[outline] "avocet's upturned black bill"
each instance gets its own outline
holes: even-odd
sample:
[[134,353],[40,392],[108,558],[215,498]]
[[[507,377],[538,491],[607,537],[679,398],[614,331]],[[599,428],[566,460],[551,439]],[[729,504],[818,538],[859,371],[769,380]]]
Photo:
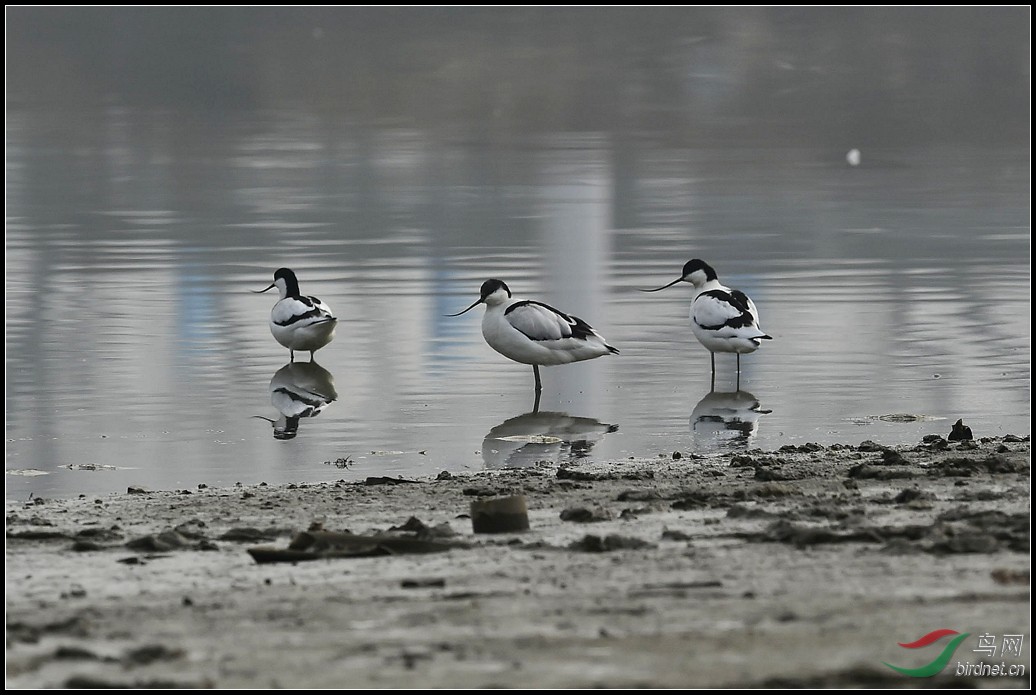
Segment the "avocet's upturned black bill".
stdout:
[[281,297],[271,310],[270,329],[277,342],[289,349],[291,361],[294,361],[294,351],[309,351],[313,360],[315,351],[325,346],[333,340],[337,321],[328,306],[316,297],[301,295],[297,279],[293,271],[286,268],[280,268],[274,274],[274,282],[263,290],[252,292],[261,293],[277,287]]
[[538,366],[556,365],[591,359],[619,352],[588,324],[580,318],[566,314],[546,304],[537,301],[515,299],[505,282],[490,278],[482,284],[479,299],[462,311],[448,316],[459,316],[481,304],[486,304],[486,309],[482,322],[482,333],[487,343],[497,352],[514,361],[533,366],[536,392],[534,411],[538,409],[540,393],[542,389]]
[[762,340],[773,339],[759,328],[759,313],[753,301],[741,291],[731,289],[721,284],[715,271],[710,265],[699,259],[693,259],[685,264],[680,277],[664,286],[642,291],[654,293],[682,282],[688,282],[694,286],[696,292],[692,298],[689,316],[693,332],[700,343],[710,351],[712,367],[712,387],[715,388],[715,352],[731,352],[737,354],[737,385],[740,386],[740,355],[753,352],[759,348]]

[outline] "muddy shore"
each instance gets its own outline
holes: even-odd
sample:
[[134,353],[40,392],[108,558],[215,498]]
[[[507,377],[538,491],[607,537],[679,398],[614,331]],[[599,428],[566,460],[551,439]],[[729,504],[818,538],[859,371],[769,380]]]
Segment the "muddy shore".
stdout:
[[[932,437],[914,447],[887,448],[878,444],[787,447],[702,459],[686,455],[456,475],[417,481],[377,478],[351,483],[130,492],[103,497],[6,503],[7,687],[291,687],[296,688],[425,687],[1029,687],[1030,444],[1028,435],[955,442]],[[372,554],[259,565],[247,550],[258,547],[286,549],[294,535],[309,528],[423,538],[448,547],[439,552]],[[525,495],[531,530],[522,533],[472,534],[470,503],[513,494]],[[931,662],[942,646],[911,650],[899,647],[941,627],[970,633],[946,668],[933,678],[904,677],[882,662],[913,668]],[[1021,655],[989,659],[976,652],[977,635],[1025,635]],[[1024,665],[1025,677],[957,677],[954,663],[983,661]]]

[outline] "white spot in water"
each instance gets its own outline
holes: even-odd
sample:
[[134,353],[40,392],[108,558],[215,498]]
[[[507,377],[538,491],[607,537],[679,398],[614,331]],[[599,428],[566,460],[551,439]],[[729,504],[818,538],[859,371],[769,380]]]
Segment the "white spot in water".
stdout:
[[861,153],[859,149],[853,148],[847,152],[846,156],[846,160],[849,165],[855,167],[860,165],[861,161]]

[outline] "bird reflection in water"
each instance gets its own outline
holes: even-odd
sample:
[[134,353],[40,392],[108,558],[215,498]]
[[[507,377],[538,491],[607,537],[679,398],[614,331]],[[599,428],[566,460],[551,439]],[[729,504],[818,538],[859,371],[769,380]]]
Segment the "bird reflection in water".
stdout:
[[746,448],[757,433],[759,417],[773,411],[763,409],[758,399],[751,393],[739,390],[735,392],[723,392],[711,391],[697,403],[690,417],[690,426],[696,445],[707,450]]
[[617,431],[618,426],[602,423],[597,419],[585,417],[575,417],[563,412],[539,412],[535,411],[511,418],[492,428],[485,436],[482,447],[482,457],[487,468],[510,468],[529,467],[542,463],[557,464],[587,457],[596,443],[607,433]]
[[274,438],[281,440],[292,439],[297,436],[300,419],[316,417],[331,403],[338,398],[334,383],[334,377],[330,372],[314,362],[290,362],[276,372],[272,378],[269,386],[271,403],[282,415],[276,420],[258,416],[273,424]]

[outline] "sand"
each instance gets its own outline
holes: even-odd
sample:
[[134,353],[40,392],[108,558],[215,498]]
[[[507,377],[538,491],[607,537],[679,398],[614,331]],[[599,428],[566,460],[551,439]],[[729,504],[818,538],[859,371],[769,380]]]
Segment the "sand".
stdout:
[[[387,479],[302,485],[130,492],[103,497],[7,503],[7,687],[432,688],[505,687],[911,687],[928,686],[1029,687],[1030,438],[1009,436],[960,443],[932,437],[914,447],[887,448],[877,444],[789,447],[706,458],[685,455],[484,472],[405,482]],[[259,565],[248,548],[286,549],[296,533],[310,528],[368,534],[403,526],[410,520],[430,545],[450,545],[440,552],[349,557]],[[469,504],[512,494],[525,495],[530,531],[473,535]],[[884,663],[913,669],[932,662],[950,640],[917,649],[899,647],[939,628],[969,633],[945,668],[931,679],[901,675]],[[957,676],[957,665],[980,662],[1024,666],[1025,677]],[[1025,635],[1020,653],[1001,654],[1006,635]],[[996,639],[995,659],[977,651],[982,635]]]

